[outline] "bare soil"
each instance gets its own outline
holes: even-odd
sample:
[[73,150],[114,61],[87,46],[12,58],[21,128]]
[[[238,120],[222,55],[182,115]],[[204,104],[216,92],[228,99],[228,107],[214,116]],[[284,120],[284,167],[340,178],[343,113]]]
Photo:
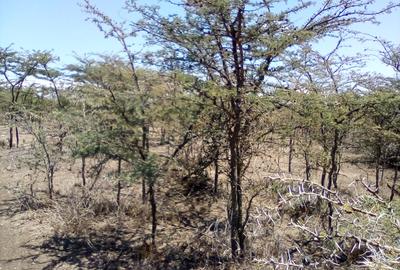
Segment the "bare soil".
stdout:
[[35,218],[35,212],[23,209],[21,209],[21,204],[11,190],[25,179],[25,170],[18,170],[19,164],[16,160],[15,157],[24,151],[23,148],[15,149],[11,150],[1,149],[0,154],[0,269],[43,269],[50,259],[47,255],[42,253],[37,247],[50,234],[49,227],[42,225],[40,219]]
[[[63,209],[46,202],[46,184],[43,177],[34,174],[23,160],[29,146],[29,136],[21,135],[22,146],[12,149],[0,148],[0,270],[17,269],[153,269],[155,264],[147,264],[148,260],[158,261],[157,269],[246,269],[250,268],[230,264],[220,265],[229,255],[229,245],[221,239],[211,239],[204,231],[223,234],[226,227],[226,198],[207,195],[207,191],[185,190],[185,186],[178,185],[174,179],[166,179],[158,185],[157,193],[159,222],[157,239],[159,243],[156,251],[150,250],[149,241],[150,230],[149,223],[148,207],[140,204],[140,183],[131,185],[123,191],[123,199],[125,204],[124,213],[112,211],[116,185],[101,179],[97,184],[103,199],[111,202],[108,209],[102,208],[90,213],[90,222],[81,225],[81,233],[66,233],[64,224],[73,202],[71,190],[79,194],[80,169],[78,160],[75,164],[62,164],[56,173],[55,184],[57,199],[65,204],[59,204]],[[249,182],[262,182],[267,175],[287,172],[287,152],[280,150],[269,151],[269,145],[259,157],[255,158],[249,169]],[[354,179],[362,177],[372,183],[374,174],[374,170],[365,166],[361,167],[347,163],[343,166],[339,184],[342,189],[354,194],[360,192],[360,186],[354,183]],[[28,203],[20,201],[29,197],[29,192],[42,199],[43,204],[35,209],[23,206]],[[253,209],[270,204],[272,198],[262,197],[255,200]],[[302,160],[296,159],[294,165],[294,170],[302,177]],[[0,141],[6,142],[7,137],[6,128],[0,128]],[[215,254],[211,251],[218,245],[220,250],[226,250],[221,254]],[[227,183],[222,180],[221,189],[227,189]],[[388,192],[385,183],[382,187],[383,195]],[[112,171],[116,164],[111,164],[108,170]],[[318,171],[314,171],[314,177],[318,180]],[[390,171],[385,178],[390,181]],[[24,193],[24,196],[18,196],[19,192]],[[65,231],[60,234],[59,227]],[[211,264],[215,258],[216,265]],[[252,183],[256,186],[263,183]],[[279,239],[279,235],[273,237]]]

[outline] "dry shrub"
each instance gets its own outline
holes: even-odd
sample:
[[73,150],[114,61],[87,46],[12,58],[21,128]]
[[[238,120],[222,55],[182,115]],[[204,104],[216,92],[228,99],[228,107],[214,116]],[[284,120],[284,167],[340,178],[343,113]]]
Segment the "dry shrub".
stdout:
[[50,207],[51,205],[51,201],[46,197],[48,196],[39,196],[32,191],[32,188],[21,186],[17,184],[18,185],[14,187],[9,190],[11,194],[15,197],[16,201],[16,204],[14,208],[14,212],[21,211],[37,210]]
[[326,216],[326,204],[322,203],[322,201],[317,198],[314,197],[310,198],[301,198],[293,200],[291,204],[283,204],[279,211],[283,214],[287,215],[295,221],[304,220],[311,216],[316,217],[320,217],[322,218]]
[[96,218],[113,214],[118,212],[118,206],[103,190],[89,191],[80,187],[75,186],[69,191],[65,197],[55,202],[52,211],[51,223],[56,233],[60,235],[73,234],[86,234],[96,222]]
[[169,241],[162,247],[159,249],[160,255],[157,262],[156,262],[159,269],[234,269],[232,268],[227,268],[227,264],[230,260],[230,253],[231,255],[229,240],[229,225],[224,221],[216,221],[211,223],[205,231],[195,233],[189,237],[186,237],[184,242],[182,239],[177,239]]
[[186,196],[191,196],[206,195],[211,193],[212,191],[212,187],[210,183],[210,179],[205,175],[196,175],[189,177],[185,177],[183,178],[181,183],[183,187],[183,194]]
[[[364,195],[351,197],[338,191],[329,191],[315,183],[282,177],[271,180],[280,182],[269,187],[286,185],[286,188],[279,188],[279,200],[276,208],[259,211],[254,211],[248,225],[248,233],[255,233],[252,237],[253,248],[256,252],[257,261],[265,265],[271,265],[277,269],[305,268],[330,269],[342,268],[354,269],[366,266],[372,269],[396,269],[400,263],[398,235],[400,220],[400,205],[397,201],[389,203],[374,197]],[[329,201],[333,208],[332,219],[332,232],[330,233],[327,224],[327,205]],[[270,229],[270,233],[262,232],[266,228]]]
[[19,203],[21,211],[36,210],[45,208],[50,206],[50,202],[49,201],[45,199],[41,199],[30,194],[24,193],[20,193],[17,195],[17,199]]

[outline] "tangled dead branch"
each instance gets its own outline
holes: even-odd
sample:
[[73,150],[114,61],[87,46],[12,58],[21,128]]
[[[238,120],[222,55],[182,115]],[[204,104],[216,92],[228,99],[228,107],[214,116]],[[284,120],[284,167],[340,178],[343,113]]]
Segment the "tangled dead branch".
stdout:
[[[258,210],[251,216],[251,222],[264,226],[269,223],[269,230],[282,230],[279,226],[275,229],[274,224],[280,224],[285,218],[289,218],[285,240],[288,241],[285,248],[280,248],[280,253],[255,259],[259,263],[273,265],[275,269],[302,269],[306,267],[321,268],[363,266],[384,269],[398,269],[400,262],[400,240],[399,236],[400,230],[400,205],[399,201],[388,203],[376,196],[362,195],[354,198],[336,191],[329,190],[321,185],[308,181],[282,176],[275,176],[266,179],[268,188],[274,188],[278,196],[278,203],[276,209],[264,210]],[[332,221],[332,232],[328,229],[326,225],[328,216]],[[329,212],[328,205],[332,205],[333,212]],[[270,234],[277,234],[275,231]]]

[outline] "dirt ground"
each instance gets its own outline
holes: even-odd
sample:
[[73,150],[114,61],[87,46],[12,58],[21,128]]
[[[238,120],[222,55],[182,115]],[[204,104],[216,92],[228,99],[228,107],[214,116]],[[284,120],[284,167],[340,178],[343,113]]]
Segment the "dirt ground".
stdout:
[[[107,223],[103,227],[101,218],[95,221],[96,225],[96,231],[84,238],[67,238],[57,237],[54,232],[54,224],[50,225],[46,217],[46,209],[33,210],[20,208],[23,204],[15,194],[20,189],[25,191],[30,189],[29,184],[33,183],[32,173],[21,158],[25,155],[29,145],[29,137],[22,135],[22,143],[20,147],[10,150],[5,147],[0,148],[0,270],[19,269],[139,269],[139,265],[131,266],[132,261],[136,261],[136,256],[142,256],[143,246],[132,246],[132,240],[146,232],[141,229],[133,229],[141,227],[136,224],[131,223],[133,219],[128,220],[122,225],[107,229]],[[225,197],[215,201],[213,198],[200,197],[189,199],[180,195],[175,195],[172,187],[170,192],[163,190],[164,197],[159,199],[159,216],[158,237],[168,240],[159,247],[161,254],[170,260],[174,260],[175,253],[182,252],[189,256],[188,265],[207,251],[196,251],[186,248],[194,241],[201,242],[198,236],[200,231],[210,226],[211,221],[225,218]],[[254,179],[262,179],[266,176],[276,173],[284,173],[287,167],[285,150],[271,151],[265,150],[266,154],[255,159],[248,171]],[[342,166],[342,170],[340,186],[344,189],[357,194],[360,187],[354,184],[354,179],[363,177],[372,183],[374,172],[371,168],[360,169],[355,165],[347,163]],[[55,190],[61,191],[79,182],[79,164],[72,165],[65,164],[56,174],[55,183]],[[39,178],[33,187],[34,192],[45,197],[45,181]],[[295,171],[300,172],[298,177],[302,177],[302,160],[296,160],[294,166]],[[140,192],[125,194],[131,200],[140,201]],[[6,142],[7,130],[0,127],[0,141]],[[263,201],[257,201],[253,206],[262,205]],[[318,172],[314,172],[314,177],[318,180]],[[118,261],[118,266],[113,266],[113,261]],[[116,219],[115,224],[122,221]],[[390,179],[390,172],[386,176]],[[107,188],[112,194],[112,189]],[[227,185],[222,182],[221,186]]]
[[[35,181],[33,179],[33,173],[24,163],[23,158],[29,146],[30,137],[21,133],[21,143],[19,148],[9,149],[5,147],[0,148],[0,270],[19,269],[73,269],[71,268],[64,268],[61,264],[57,267],[51,266],[55,258],[41,251],[43,242],[52,235],[52,229],[47,222],[43,222],[44,212],[23,208],[24,202],[20,201],[20,197],[15,195],[20,191],[25,191],[30,189],[29,185],[34,182],[33,190],[45,197],[45,186],[44,179],[40,178]],[[7,142],[7,129],[1,126],[0,131],[0,142]],[[57,181],[62,178],[74,181],[74,174],[67,175],[64,173],[57,176]]]
[[14,158],[23,151],[23,147],[12,151],[2,149],[0,153],[0,269],[8,270],[9,269],[43,269],[46,265],[49,259],[36,248],[46,237],[49,232],[46,227],[41,225],[39,220],[36,219],[33,212],[21,211],[20,204],[14,194],[12,194],[11,188],[16,186],[16,183],[25,177],[24,172],[17,169],[19,165]]

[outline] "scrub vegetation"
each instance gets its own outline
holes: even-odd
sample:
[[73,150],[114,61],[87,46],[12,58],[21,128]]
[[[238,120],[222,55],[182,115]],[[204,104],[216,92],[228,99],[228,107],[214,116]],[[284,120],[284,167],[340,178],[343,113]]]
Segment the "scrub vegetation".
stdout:
[[[128,0],[124,8],[131,15],[132,21],[118,22],[87,0],[81,3],[81,8],[105,36],[120,44],[120,55],[96,55],[78,58],[76,62],[59,68],[58,58],[48,51],[21,51],[12,47],[0,48],[0,124],[2,205],[0,213],[3,224],[12,224],[11,219],[21,220],[20,237],[33,240],[23,246],[27,256],[9,250],[0,261],[7,268],[31,260],[33,269],[366,269],[400,269],[400,186],[399,182],[400,150],[400,45],[355,31],[352,25],[374,22],[389,12],[398,12],[399,4],[391,4],[376,10],[371,0],[278,1],[228,0],[205,0],[165,1],[176,6],[177,14],[165,14],[162,9]],[[359,43],[377,42],[381,49],[379,59],[395,71],[392,77],[362,72],[367,55],[345,55],[342,50],[352,42]],[[0,237],[4,243],[11,241],[3,225]],[[39,238],[31,239],[28,226],[35,227]],[[330,44],[329,49],[319,50],[317,44]]]

